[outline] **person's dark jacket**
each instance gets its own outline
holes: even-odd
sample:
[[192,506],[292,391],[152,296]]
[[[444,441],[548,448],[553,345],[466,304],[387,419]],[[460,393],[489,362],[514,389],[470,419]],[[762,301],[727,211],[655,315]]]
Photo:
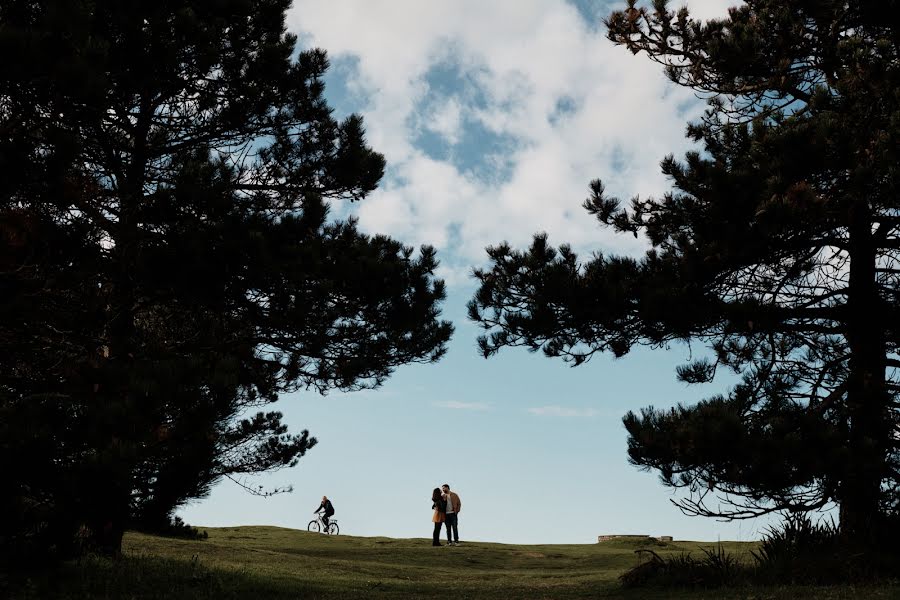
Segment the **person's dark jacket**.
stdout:
[[324,509],[324,516],[332,516],[335,512],[332,504],[330,500],[326,500],[321,503],[319,507],[315,512],[318,512]]

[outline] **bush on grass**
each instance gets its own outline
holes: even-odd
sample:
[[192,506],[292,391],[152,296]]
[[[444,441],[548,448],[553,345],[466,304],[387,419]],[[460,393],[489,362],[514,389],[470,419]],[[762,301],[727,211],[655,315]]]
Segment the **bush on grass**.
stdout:
[[168,537],[172,537],[195,540],[203,540],[208,538],[208,534],[205,530],[201,530],[186,523],[179,516],[174,516],[165,523],[149,526],[142,524],[138,524],[137,529],[144,533]]
[[663,557],[648,548],[635,551],[640,556],[649,558],[624,574],[619,578],[625,587],[661,586],[666,587],[718,587],[732,583],[743,578],[746,567],[732,554],[727,553],[720,544],[714,549],[700,548],[703,556],[698,558],[686,553]]
[[701,549],[703,555],[699,557],[686,553],[664,557],[649,549],[636,549],[636,554],[646,559],[619,578],[625,587],[642,587],[646,586],[703,588],[751,584],[774,585],[824,585],[892,580],[900,577],[900,557],[892,533],[898,528],[894,522],[883,524],[879,543],[870,548],[854,550],[846,546],[838,528],[833,520],[812,521],[808,515],[789,515],[780,526],[769,528],[756,551],[751,551],[752,561],[743,561],[725,552],[721,545],[713,549]]

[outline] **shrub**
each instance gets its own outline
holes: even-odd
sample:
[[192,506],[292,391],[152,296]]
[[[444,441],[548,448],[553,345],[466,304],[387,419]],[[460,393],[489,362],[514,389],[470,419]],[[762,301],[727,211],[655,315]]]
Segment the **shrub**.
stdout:
[[186,523],[179,516],[174,516],[167,522],[161,525],[157,525],[150,527],[142,526],[139,524],[137,528],[145,533],[169,537],[174,537],[188,539],[199,540],[208,538],[208,532],[200,530]]
[[625,587],[639,587],[648,586],[708,588],[731,584],[744,579],[747,567],[733,555],[727,553],[720,544],[714,549],[701,548],[703,556],[699,558],[692,557],[690,553],[684,553],[663,557],[649,549],[639,549],[635,553],[647,559],[621,576],[620,580]]
[[768,528],[758,549],[750,552],[754,559],[750,565],[727,553],[720,544],[713,549],[701,549],[703,556],[694,557],[687,553],[663,557],[648,548],[639,548],[635,553],[646,559],[619,578],[625,587],[657,586],[662,587],[689,587],[706,588],[727,585],[759,584],[766,585],[825,585],[900,578],[900,558],[894,537],[900,529],[900,520],[879,521],[879,539],[875,545],[859,550],[848,547],[833,519],[823,519],[815,523],[807,514],[787,516],[782,524]]
[[827,584],[878,580],[900,576],[900,557],[896,548],[895,535],[898,530],[896,519],[880,519],[878,527],[879,535],[872,546],[861,549],[847,546],[836,523],[831,519],[814,522],[806,514],[788,516],[780,526],[769,528],[757,552],[752,552],[756,562],[756,579],[763,582],[786,584]]
[[781,526],[769,527],[757,552],[751,552],[755,560],[759,579],[779,583],[830,583],[844,579],[847,569],[848,557],[844,555],[840,544],[839,531],[833,520],[813,523],[808,515],[789,515]]

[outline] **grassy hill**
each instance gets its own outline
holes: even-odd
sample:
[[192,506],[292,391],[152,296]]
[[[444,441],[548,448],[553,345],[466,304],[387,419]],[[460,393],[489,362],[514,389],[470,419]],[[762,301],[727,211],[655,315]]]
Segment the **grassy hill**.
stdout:
[[[472,542],[456,547],[431,547],[429,539],[366,538],[347,536],[331,537],[275,527],[208,528],[209,540],[191,541],[129,533],[125,539],[125,557],[117,562],[93,558],[66,565],[49,576],[14,577],[3,595],[15,598],[97,599],[101,598],[150,599],[264,598],[268,599],[425,598],[443,595],[455,600],[470,599],[543,598],[564,599],[587,598],[752,598],[756,599],[819,598],[900,598],[900,586],[872,588],[760,588],[674,592],[670,590],[623,590],[618,582],[619,575],[640,562],[634,550],[647,546],[660,553],[700,552],[699,547],[712,547],[710,543],[676,542],[661,546],[633,540],[610,541],[599,544],[526,546]],[[754,544],[725,542],[725,550],[745,557]]]

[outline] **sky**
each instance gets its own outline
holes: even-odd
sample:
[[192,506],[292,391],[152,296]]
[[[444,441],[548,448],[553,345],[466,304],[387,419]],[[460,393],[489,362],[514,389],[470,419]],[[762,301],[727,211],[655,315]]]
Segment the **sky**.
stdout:
[[[198,526],[271,525],[304,529],[323,494],[333,501],[342,533],[361,536],[428,537],[431,532],[431,490],[447,482],[462,498],[459,526],[461,539],[513,543],[591,543],[606,533],[665,535],[694,540],[757,540],[770,521],[725,522],[682,515],[670,501],[682,496],[661,484],[657,475],[628,465],[622,416],[629,410],[689,403],[728,389],[728,380],[690,387],[676,381],[674,368],[702,348],[636,349],[621,360],[602,355],[577,368],[520,349],[508,349],[486,361],[477,351],[478,326],[466,320],[465,305],[476,289],[472,268],[487,266],[485,247],[504,241],[523,248],[535,232],[547,232],[553,244],[568,242],[578,251],[640,255],[646,242],[601,228],[581,207],[592,179],[601,177],[610,192],[622,198],[660,194],[668,189],[658,162],[669,153],[680,155],[691,146],[684,136],[686,123],[700,114],[704,105],[691,91],[669,84],[658,65],[607,41],[601,19],[621,2],[566,0],[296,0],[287,21],[303,47],[323,47],[332,59],[325,92],[338,117],[363,114],[369,143],[386,157],[388,169],[379,189],[361,203],[334,207],[336,216],[356,215],[363,231],[386,233],[410,245],[435,245],[449,293],[442,314],[457,327],[446,356],[438,364],[402,366],[379,390],[319,395],[311,391],[287,395],[275,405],[293,432],[308,429],[320,442],[294,467],[247,481],[268,488],[291,485],[294,492],[261,499],[224,480],[209,496],[178,511],[187,522]],[[722,17],[737,0],[689,0],[688,6],[698,18]]]

